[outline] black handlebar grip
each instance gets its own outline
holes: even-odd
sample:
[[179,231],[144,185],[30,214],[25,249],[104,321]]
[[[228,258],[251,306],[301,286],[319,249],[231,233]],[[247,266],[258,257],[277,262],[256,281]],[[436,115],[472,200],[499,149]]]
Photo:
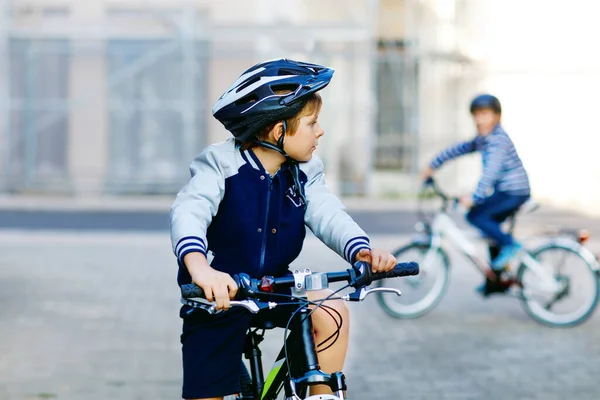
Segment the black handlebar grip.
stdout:
[[404,277],[404,276],[417,275],[419,272],[419,266],[416,262],[399,263],[391,270],[387,272],[372,273],[371,265],[365,262],[357,262],[354,266],[355,269],[359,274],[352,285],[355,288],[357,288],[370,285],[374,281],[387,278]]
[[193,283],[189,283],[191,284],[187,284],[181,285],[181,294],[184,299],[193,298],[204,298],[205,300],[205,297],[203,289]]
[[373,281],[388,278],[402,277],[415,275],[419,275],[419,267],[418,263],[414,262],[408,262],[406,263],[398,263],[394,269],[386,272],[375,273],[371,275],[371,281]]
[[[201,298],[206,299],[205,293],[202,288],[193,283],[181,285],[181,294],[184,299],[193,298]],[[244,294],[247,292],[243,291],[250,285],[250,279],[247,275],[243,274],[233,274],[232,277],[239,289],[244,289],[238,291],[236,298],[239,300],[245,298]]]

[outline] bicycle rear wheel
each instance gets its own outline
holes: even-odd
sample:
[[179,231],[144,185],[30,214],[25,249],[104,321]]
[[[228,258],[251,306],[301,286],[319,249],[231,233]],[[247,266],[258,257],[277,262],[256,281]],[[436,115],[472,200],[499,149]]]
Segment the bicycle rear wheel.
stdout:
[[592,315],[598,304],[600,297],[600,284],[596,261],[592,255],[587,255],[588,251],[575,242],[558,242],[554,241],[544,244],[530,253],[564,288],[557,293],[550,293],[535,289],[539,286],[537,276],[524,265],[519,266],[518,279],[523,286],[522,295],[522,304],[528,315],[541,324],[554,327],[570,327],[578,325],[586,321]]

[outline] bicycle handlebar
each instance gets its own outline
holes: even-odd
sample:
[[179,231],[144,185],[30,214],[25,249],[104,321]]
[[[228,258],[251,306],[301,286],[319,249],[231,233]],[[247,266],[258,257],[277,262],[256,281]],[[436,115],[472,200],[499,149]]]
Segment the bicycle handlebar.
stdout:
[[[325,277],[324,286],[317,289],[326,288],[330,282],[337,282],[346,281],[357,290],[369,285],[373,282],[380,279],[400,277],[415,275],[419,274],[419,266],[416,262],[398,263],[395,268],[387,272],[373,273],[370,264],[363,262],[357,262],[354,266],[345,271],[321,273],[316,272],[305,275],[303,287],[310,291],[312,277]],[[234,274],[232,276],[238,287],[238,289],[235,300],[244,300],[256,298],[261,293],[267,294],[273,292],[275,288],[288,288],[299,285],[296,276],[272,277],[268,276],[261,279],[250,278],[247,274]],[[181,294],[183,299],[189,299],[196,298],[205,299],[204,291],[198,286],[193,283],[181,285]]]
[[441,190],[432,177],[428,177],[423,183],[423,187],[430,187],[433,189],[434,193],[438,195],[443,201],[443,206],[444,210],[448,205],[450,201],[454,207],[459,203],[459,197],[451,197],[447,195]]

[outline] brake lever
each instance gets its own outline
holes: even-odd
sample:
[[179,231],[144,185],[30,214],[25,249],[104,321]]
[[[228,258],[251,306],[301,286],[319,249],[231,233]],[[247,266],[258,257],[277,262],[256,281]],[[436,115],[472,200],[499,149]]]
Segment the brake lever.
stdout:
[[[230,307],[234,307],[237,306],[242,307],[254,314],[256,314],[262,309],[267,309],[265,308],[272,309],[278,305],[275,302],[261,303],[251,300],[246,300],[238,301],[232,300],[234,301],[230,301]],[[211,305],[207,311],[211,314],[216,314],[221,312],[224,310],[216,310],[216,303],[210,303]]]
[[397,295],[397,296],[401,296],[401,291],[397,289],[381,287],[373,288],[364,287],[359,290],[355,291],[356,292],[340,297],[344,300],[349,301],[362,301],[369,295],[375,293],[393,293]]

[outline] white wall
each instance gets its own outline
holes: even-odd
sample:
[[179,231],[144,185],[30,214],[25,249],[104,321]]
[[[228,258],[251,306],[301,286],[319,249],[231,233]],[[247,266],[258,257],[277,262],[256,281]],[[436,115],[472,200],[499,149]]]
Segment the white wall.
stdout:
[[600,36],[600,25],[597,21],[600,3],[587,0],[553,1],[526,0],[486,0],[485,16],[481,19],[482,45],[476,49],[486,64],[483,87],[499,97],[504,107],[504,125],[516,144],[530,175],[535,197],[564,206],[600,213],[600,130],[597,122],[600,88],[600,54],[597,40]]

